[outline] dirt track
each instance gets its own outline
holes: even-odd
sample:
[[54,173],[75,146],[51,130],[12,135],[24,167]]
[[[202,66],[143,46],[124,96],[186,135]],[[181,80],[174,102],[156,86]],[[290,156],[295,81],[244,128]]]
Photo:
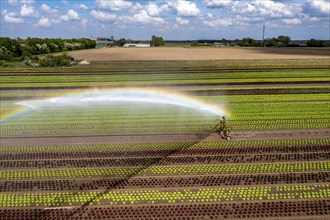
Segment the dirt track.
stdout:
[[177,47],[173,48],[169,47],[161,47],[159,48],[104,48],[92,50],[76,51],[68,53],[77,59],[82,59],[91,61],[102,60],[120,61],[123,60],[186,60],[210,60],[233,59],[285,59],[308,58],[330,58],[330,53],[328,48],[323,49],[307,48],[189,48]]
[[[214,133],[182,133],[170,134],[172,133],[164,134],[144,134],[126,134],[106,135],[84,136],[72,136],[26,137],[14,138],[16,137],[4,137],[0,138],[1,146],[38,146],[47,143],[47,145],[69,145],[86,144],[84,145],[93,144],[127,144],[150,143],[162,143],[189,142],[193,143],[202,142],[210,142],[225,141],[220,138],[218,134]],[[306,137],[317,139],[328,138],[330,135],[330,129],[295,129],[293,130],[259,130],[253,131],[249,130],[245,131],[232,131],[230,135],[232,136],[232,141],[245,141],[268,140],[277,140],[300,139],[306,139]]]

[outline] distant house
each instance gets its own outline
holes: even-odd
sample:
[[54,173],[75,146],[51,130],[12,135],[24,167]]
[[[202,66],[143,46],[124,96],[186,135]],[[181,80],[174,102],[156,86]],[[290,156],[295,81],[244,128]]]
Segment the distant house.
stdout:
[[103,40],[104,39],[99,39],[96,41],[97,45],[96,47],[98,48],[107,47],[112,47],[116,46],[116,45],[115,41],[107,39]]
[[307,47],[307,42],[306,41],[296,40],[297,41],[292,41],[286,46],[291,47]]
[[229,44],[228,43],[214,42],[213,45],[215,47],[222,47],[229,46]]
[[239,46],[239,43],[235,42],[230,42],[230,44],[228,45],[233,46]]
[[127,43],[122,46],[126,48],[130,47],[134,47],[143,48],[150,47],[150,44],[135,43]]
[[283,42],[276,42],[276,44],[275,45],[280,47],[285,45],[284,44]]
[[116,45],[114,41],[107,41],[106,44],[107,42],[107,47],[114,47]]
[[222,43],[218,42],[214,42],[213,45],[215,47],[222,47],[224,45]]

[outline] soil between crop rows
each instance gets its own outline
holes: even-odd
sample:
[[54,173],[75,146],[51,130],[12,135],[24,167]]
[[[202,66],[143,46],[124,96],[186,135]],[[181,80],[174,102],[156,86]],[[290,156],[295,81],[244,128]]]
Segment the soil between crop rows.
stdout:
[[[215,133],[194,133],[188,132],[179,134],[181,133],[174,134],[170,133],[156,134],[128,134],[130,133],[124,134],[103,135],[63,136],[50,136],[46,137],[44,136],[36,137],[30,136],[8,137],[0,137],[2,147],[3,146],[34,146],[43,145],[43,143],[47,143],[47,145],[59,145],[62,143],[69,144],[102,144],[111,143],[118,144],[123,143],[127,144],[148,143],[163,143],[184,142],[191,143],[202,140],[206,142],[218,141],[222,139]],[[282,130],[260,130],[232,131],[233,140],[240,141],[267,140],[279,140],[302,139],[308,137],[312,137],[316,139],[328,138],[330,134],[330,129],[324,128],[326,129],[304,129]]]

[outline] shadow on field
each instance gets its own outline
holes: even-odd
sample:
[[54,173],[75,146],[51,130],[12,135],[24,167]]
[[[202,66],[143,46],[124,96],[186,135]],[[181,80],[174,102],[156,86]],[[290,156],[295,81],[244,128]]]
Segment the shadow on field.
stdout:
[[[170,150],[165,151],[161,154],[157,155],[157,157],[151,159],[137,169],[136,169],[130,174],[113,182],[104,189],[103,187],[101,192],[100,192],[95,196],[90,199],[78,208],[74,208],[69,215],[65,217],[69,219],[74,218],[79,218],[80,213],[85,211],[88,209],[89,205],[103,196],[108,193],[115,189],[121,188],[125,188],[125,186],[129,184],[130,179],[144,171],[148,169],[148,168],[164,161],[170,156],[179,152],[179,151],[187,149],[203,140],[209,136],[211,132],[203,131],[194,133],[194,137],[192,138],[192,142],[188,142],[183,145],[178,144],[178,147]],[[40,212],[36,219],[46,219],[51,218],[52,214],[57,211],[48,209]],[[102,178],[102,180],[107,180],[113,178],[111,177],[107,178]],[[95,179],[90,179],[92,180],[87,181],[92,184]],[[82,183],[86,185],[86,182]]]
[[330,48],[303,48],[288,47],[284,48],[250,48],[248,49],[259,53],[271,54],[290,55],[299,55],[314,56],[318,56],[330,57]]

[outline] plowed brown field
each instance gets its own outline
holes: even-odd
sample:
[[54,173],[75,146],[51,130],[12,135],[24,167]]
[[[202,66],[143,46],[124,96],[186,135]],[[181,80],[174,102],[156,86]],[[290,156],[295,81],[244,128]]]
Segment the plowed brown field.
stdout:
[[319,49],[311,48],[190,48],[178,47],[174,48],[170,47],[159,47],[157,48],[104,48],[92,50],[76,51],[70,53],[70,55],[78,59],[82,59],[91,61],[102,60],[209,60],[232,59],[284,59],[307,58],[323,58],[330,57],[330,53],[329,48],[323,48]]

